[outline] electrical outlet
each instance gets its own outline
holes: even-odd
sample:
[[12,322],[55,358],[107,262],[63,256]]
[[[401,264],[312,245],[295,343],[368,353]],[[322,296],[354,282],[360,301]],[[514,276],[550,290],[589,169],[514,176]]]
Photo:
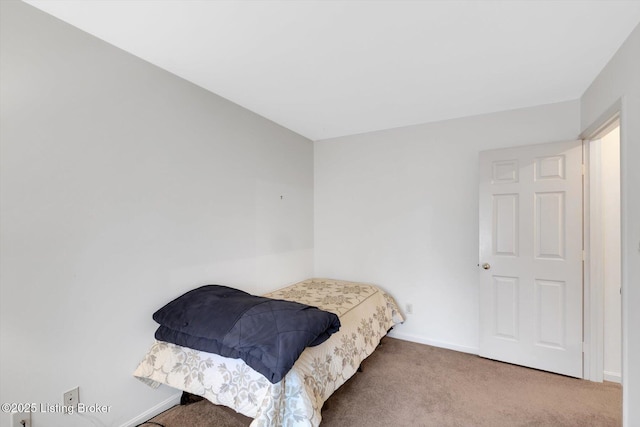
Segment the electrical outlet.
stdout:
[[413,314],[413,305],[411,304],[406,304],[406,310],[405,310],[407,314]]
[[31,412],[12,412],[12,422],[11,427],[32,427],[31,416]]
[[79,402],[79,387],[75,387],[74,389],[68,391],[63,394],[63,405],[66,406],[71,406],[75,411],[77,408],[77,406]]

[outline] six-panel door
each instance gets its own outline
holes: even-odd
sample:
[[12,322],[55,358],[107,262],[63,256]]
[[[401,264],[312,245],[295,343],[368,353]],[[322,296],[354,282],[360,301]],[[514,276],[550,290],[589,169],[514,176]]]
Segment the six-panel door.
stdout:
[[571,141],[480,152],[480,266],[480,356],[581,378],[582,376],[582,141]]

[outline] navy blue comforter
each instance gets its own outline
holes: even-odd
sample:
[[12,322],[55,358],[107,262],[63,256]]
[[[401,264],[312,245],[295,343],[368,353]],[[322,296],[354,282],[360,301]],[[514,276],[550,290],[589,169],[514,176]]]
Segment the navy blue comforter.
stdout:
[[206,285],[188,292],[164,306],[153,315],[153,319],[161,325],[155,333],[156,339],[231,358],[240,358],[251,367],[262,374],[272,383],[278,383],[290,369],[306,347],[320,344],[341,328],[338,315],[299,303],[254,296],[240,290],[218,285]]

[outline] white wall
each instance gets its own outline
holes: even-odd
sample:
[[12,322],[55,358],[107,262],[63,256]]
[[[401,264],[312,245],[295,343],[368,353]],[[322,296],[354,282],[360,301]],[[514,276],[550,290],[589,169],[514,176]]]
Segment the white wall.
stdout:
[[604,282],[604,356],[603,360],[605,380],[620,382],[621,378],[621,351],[622,347],[621,322],[621,295],[620,291],[621,277],[621,259],[620,250],[621,246],[620,219],[620,146],[619,142],[620,134],[618,126],[602,138],[600,150],[601,171],[602,219],[602,242],[604,258],[603,274]]
[[374,282],[389,290],[403,308],[408,303],[413,304],[413,314],[395,330],[394,336],[475,353],[478,347],[478,154],[481,150],[520,145],[575,139],[579,132],[579,103],[575,101],[458,119],[315,142],[315,275]]
[[619,102],[621,106],[621,175],[622,279],[623,305],[622,309],[623,347],[623,421],[625,426],[633,426],[640,425],[640,406],[631,402],[640,402],[640,336],[637,329],[640,324],[640,286],[640,222],[640,167],[640,106],[640,25],[634,29],[629,37],[583,95],[580,101],[581,109],[581,130],[586,130],[602,121],[613,105]]
[[[153,390],[130,376],[152,341],[156,325],[151,318],[153,311],[183,291],[204,283],[224,283],[257,293],[311,276],[313,257],[313,142],[109,45],[23,3],[3,0],[1,4],[1,124],[1,193],[0,402],[61,403],[62,392],[79,385],[81,402],[112,405],[110,414],[90,417],[33,414],[34,426],[119,426],[176,393],[172,388]],[[10,416],[0,413],[0,426],[8,426]]]

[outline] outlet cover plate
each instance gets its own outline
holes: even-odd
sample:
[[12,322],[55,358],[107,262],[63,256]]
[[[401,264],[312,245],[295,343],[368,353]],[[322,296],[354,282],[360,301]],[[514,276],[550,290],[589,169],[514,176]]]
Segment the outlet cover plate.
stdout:
[[406,313],[409,314],[413,314],[413,305],[409,303],[410,304],[406,304]]
[[64,393],[63,398],[63,402],[64,406],[71,406],[75,409],[76,409],[79,402],[79,387],[75,387],[75,388],[68,391]]
[[32,426],[31,417],[31,412],[14,412],[10,415],[12,416],[12,421],[11,427],[23,427],[22,421],[25,421],[24,427],[30,427]]

